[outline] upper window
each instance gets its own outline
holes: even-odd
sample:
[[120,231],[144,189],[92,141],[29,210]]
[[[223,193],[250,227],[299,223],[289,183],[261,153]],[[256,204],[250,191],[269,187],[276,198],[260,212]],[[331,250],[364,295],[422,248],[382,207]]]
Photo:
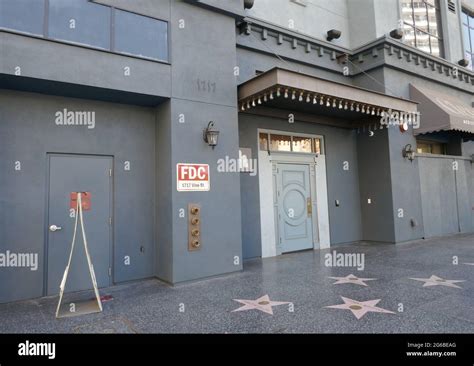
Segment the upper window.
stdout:
[[168,22],[98,4],[87,0],[0,0],[0,27],[32,34],[51,39],[75,43],[111,51],[121,53],[163,61],[168,61]]
[[302,136],[287,134],[276,134],[263,132],[259,134],[259,144],[260,150],[269,151],[297,152],[300,153],[312,153],[321,154],[321,138],[314,138],[307,136]]
[[462,15],[462,24],[463,32],[464,48],[465,56],[469,61],[468,68],[473,69],[474,59],[474,14],[470,12],[463,8]]
[[115,12],[115,24],[116,40],[115,47],[117,51],[137,55],[163,60],[168,60],[168,54],[167,23],[162,21],[119,10]]
[[104,6],[81,0],[49,0],[49,37],[56,39],[86,44],[106,49],[110,49],[110,32],[111,12],[109,7]]
[[402,5],[402,16],[404,24],[404,42],[423,51],[431,54],[435,56],[443,57],[443,52],[441,32],[440,11],[439,0],[403,0]]
[[0,27],[26,32],[37,35],[43,35],[44,29],[44,17],[43,17],[45,5],[43,0],[0,0]]

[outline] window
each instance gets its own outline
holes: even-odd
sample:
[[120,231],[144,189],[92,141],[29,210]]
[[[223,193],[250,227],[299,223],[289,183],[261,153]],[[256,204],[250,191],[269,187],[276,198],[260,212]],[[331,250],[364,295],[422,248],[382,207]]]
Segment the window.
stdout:
[[279,134],[259,133],[259,148],[263,151],[281,151],[286,152],[309,153],[321,154],[321,139],[304,136],[296,136]]
[[167,23],[163,21],[119,10],[116,10],[115,17],[115,26],[116,36],[115,47],[118,52],[122,52],[162,60],[168,60],[168,54]]
[[105,49],[110,49],[110,34],[111,8],[93,3],[86,0],[49,0],[49,37],[55,39],[69,41],[93,46]]
[[117,9],[85,0],[0,0],[0,27],[12,30],[28,33],[50,39],[69,42],[120,53],[163,61],[168,61],[168,23],[160,20]]
[[439,57],[443,57],[443,50],[442,43],[439,0],[403,0],[402,5],[402,16],[404,24],[404,42],[423,51]]
[[446,144],[442,143],[428,141],[422,140],[417,140],[417,153],[436,154],[442,155],[446,155]]
[[465,57],[469,62],[468,68],[473,70],[474,58],[474,14],[469,12],[467,9],[463,9],[461,17],[462,17],[463,38],[464,44],[464,49]]
[[270,150],[273,151],[292,151],[291,144],[291,136],[285,135],[279,135],[271,134],[270,137]]
[[0,0],[0,27],[11,29],[38,35],[43,35],[44,29],[44,13],[45,5],[44,0]]
[[292,151],[294,152],[311,153],[313,152],[313,148],[312,143],[313,145],[313,139],[308,137],[299,137],[295,136],[292,140]]

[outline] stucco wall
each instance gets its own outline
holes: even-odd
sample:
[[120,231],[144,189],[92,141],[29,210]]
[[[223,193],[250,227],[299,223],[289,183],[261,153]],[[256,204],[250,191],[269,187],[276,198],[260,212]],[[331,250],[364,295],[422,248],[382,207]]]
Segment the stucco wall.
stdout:
[[[0,272],[0,302],[42,296],[45,262],[45,231],[48,224],[46,213],[47,152],[98,155],[114,156],[114,194],[115,198],[114,213],[114,281],[118,282],[153,276],[154,230],[154,189],[155,173],[151,168],[155,163],[155,111],[150,108],[126,106],[115,104],[18,92],[0,91],[2,113],[0,127],[0,172],[0,213],[0,252],[39,253],[39,269],[34,272],[27,268],[3,268]],[[96,127],[88,130],[86,126],[56,126],[55,113],[64,109],[75,111],[95,111]],[[131,266],[124,265],[124,256],[131,256]],[[130,161],[131,171],[124,171],[124,161]],[[21,162],[21,171],[15,171],[15,161]],[[139,251],[142,245],[145,252]]]

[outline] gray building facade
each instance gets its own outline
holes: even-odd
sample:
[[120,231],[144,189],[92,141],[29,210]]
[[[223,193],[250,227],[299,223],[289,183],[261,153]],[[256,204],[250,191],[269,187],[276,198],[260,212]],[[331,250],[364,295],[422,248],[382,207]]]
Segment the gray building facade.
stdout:
[[[299,250],[316,250],[351,242],[398,243],[434,236],[474,232],[474,97],[474,75],[470,58],[474,41],[474,0],[437,1],[385,0],[228,0],[224,1],[136,0],[0,0],[0,256],[0,303],[57,294],[72,237],[75,210],[70,207],[70,192],[91,192],[91,209],[85,212],[86,230],[98,283],[101,287],[152,277],[174,284],[245,270],[245,259],[273,256]],[[179,165],[208,166],[207,176],[196,180],[208,188],[184,189],[186,171]],[[78,258],[68,292],[86,289],[81,277],[87,269]],[[219,133],[216,146],[202,138],[211,120]],[[20,264],[19,257],[37,259],[37,268]],[[52,224],[62,229],[51,231]]]

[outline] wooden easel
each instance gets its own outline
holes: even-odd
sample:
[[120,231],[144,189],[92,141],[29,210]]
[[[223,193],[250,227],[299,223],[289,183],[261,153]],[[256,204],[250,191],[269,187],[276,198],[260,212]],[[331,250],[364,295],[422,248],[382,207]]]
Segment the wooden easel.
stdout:
[[[60,286],[60,294],[56,312],[56,318],[70,317],[99,312],[103,310],[96,279],[93,264],[88,249],[87,241],[84,226],[82,200],[82,192],[77,192],[76,216],[75,221],[74,231],[69,258]],[[89,270],[97,302],[97,305],[94,300],[83,302],[78,302],[74,312],[64,310],[60,311],[63,296],[72,259],[74,250],[79,217],[80,218],[81,228],[85,253],[87,259]]]

